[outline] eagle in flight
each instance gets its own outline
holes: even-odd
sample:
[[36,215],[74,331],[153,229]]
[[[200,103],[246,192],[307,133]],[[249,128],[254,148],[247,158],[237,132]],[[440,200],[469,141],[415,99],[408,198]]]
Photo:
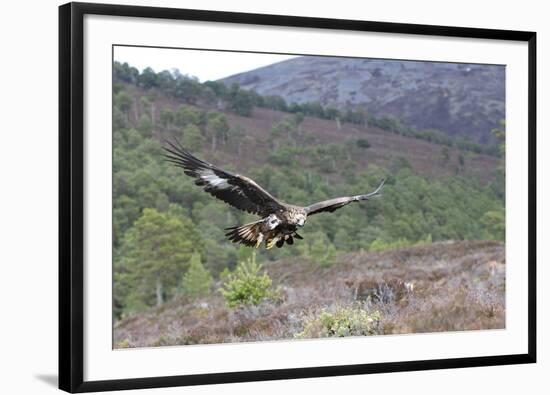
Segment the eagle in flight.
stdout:
[[380,183],[376,190],[368,194],[336,198],[320,202],[304,207],[283,203],[277,199],[251,179],[241,175],[228,172],[195,157],[176,140],[176,144],[167,141],[168,146],[163,147],[166,152],[164,155],[166,160],[183,169],[185,174],[194,178],[196,184],[215,197],[236,208],[260,216],[260,220],[240,226],[231,227],[226,229],[226,235],[231,241],[258,248],[264,241],[267,249],[271,249],[275,245],[280,248],[286,243],[292,245],[295,239],[303,239],[296,231],[305,225],[308,216],[324,212],[332,212],[352,202],[368,200],[373,197],[379,195],[385,180]]

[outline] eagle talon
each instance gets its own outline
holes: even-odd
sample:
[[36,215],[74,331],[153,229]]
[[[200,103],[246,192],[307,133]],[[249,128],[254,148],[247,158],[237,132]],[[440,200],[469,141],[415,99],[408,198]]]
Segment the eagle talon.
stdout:
[[257,241],[255,247],[255,248],[259,248],[260,247],[262,242],[264,238],[263,234],[261,232],[258,236]]
[[276,236],[276,237],[269,239],[267,243],[267,247],[265,248],[269,249],[273,248],[276,245],[281,241],[281,237],[280,236]]

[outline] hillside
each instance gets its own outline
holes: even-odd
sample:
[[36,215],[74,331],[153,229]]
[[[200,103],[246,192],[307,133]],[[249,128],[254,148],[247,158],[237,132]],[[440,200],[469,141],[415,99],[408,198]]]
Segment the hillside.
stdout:
[[[130,316],[117,322],[114,329],[114,344],[116,348],[167,345],[293,339],[305,331],[308,337],[340,335],[327,333],[316,318],[340,312],[366,312],[377,319],[371,334],[393,334],[505,328],[505,276],[504,245],[494,242],[442,242],[382,252],[357,252],[340,256],[332,267],[324,268],[307,258],[289,258],[265,264],[265,269],[281,292],[281,298],[275,302],[267,300],[256,306],[227,307],[218,289],[222,282],[215,283],[211,296],[192,301],[184,297],[176,298],[159,308],[154,308],[144,313]],[[402,283],[408,284],[405,290]]]
[[[414,173],[435,179],[458,175],[476,178],[485,184],[494,178],[494,172],[499,164],[499,158],[488,155],[462,151],[456,148],[448,148],[448,159],[443,158],[444,146],[397,134],[372,126],[333,121],[312,117],[305,117],[301,127],[302,132],[306,137],[308,146],[324,146],[335,144],[353,143],[359,139],[367,139],[371,146],[367,150],[359,151],[348,150],[351,157],[356,163],[358,168],[366,168],[369,164],[396,170],[404,164],[409,165]],[[216,151],[206,150],[205,157],[213,163],[231,163],[245,175],[249,169],[264,163],[273,147],[273,137],[271,133],[273,125],[291,117],[288,113],[262,108],[255,107],[249,116],[242,116],[229,112],[224,112],[230,126],[229,139],[231,144],[225,145],[220,144]],[[182,101],[170,96],[158,95],[156,99],[156,108],[176,111],[182,105]],[[199,111],[217,111],[216,106],[198,102],[188,106]],[[134,97],[146,96],[147,92],[133,85],[126,85],[125,89]],[[136,115],[144,111],[136,106],[136,110],[130,112],[130,120],[134,125],[140,121]],[[339,178],[342,173],[332,171],[326,177]],[[235,147],[232,134],[237,130],[239,142]],[[344,167],[344,159],[335,158],[336,166]],[[167,137],[159,134],[157,138],[161,139]]]
[[289,103],[303,103],[319,101],[323,106],[330,106],[340,109],[364,110],[377,116],[390,115],[417,129],[435,129],[452,136],[466,136],[479,143],[485,144],[494,142],[491,132],[505,116],[505,67],[495,65],[461,64],[395,60],[304,56],[288,60],[222,79],[225,84],[237,83],[244,89],[252,90],[262,95],[279,95]]
[[147,312],[151,308],[164,305],[183,293],[192,292],[195,282],[183,279],[192,272],[200,278],[218,280],[247,261],[252,249],[238,246],[226,238],[224,229],[257,220],[256,216],[239,211],[206,193],[189,177],[165,158],[163,147],[177,139],[196,156],[228,171],[246,175],[282,201],[298,205],[305,205],[340,196],[349,196],[368,193],[386,179],[381,197],[368,202],[350,204],[336,212],[316,214],[299,233],[304,238],[283,248],[257,249],[258,260],[263,262],[289,259],[314,263],[320,267],[331,267],[343,256],[361,251],[371,252],[448,240],[504,240],[505,224],[503,171],[501,158],[406,136],[374,126],[370,122],[348,123],[322,112],[319,117],[276,108],[270,98],[256,96],[235,86],[228,88],[222,83],[203,83],[179,73],[143,71],[115,62],[113,93],[113,199],[114,314],[117,319]]

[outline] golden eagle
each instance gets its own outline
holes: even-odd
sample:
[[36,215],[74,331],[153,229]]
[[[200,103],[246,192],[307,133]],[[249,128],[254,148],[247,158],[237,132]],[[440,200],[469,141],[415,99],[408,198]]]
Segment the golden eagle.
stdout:
[[271,249],[275,245],[280,248],[286,243],[290,245],[294,243],[294,238],[303,239],[296,230],[305,225],[308,216],[323,212],[332,212],[352,202],[368,200],[373,197],[378,195],[384,183],[384,179],[376,190],[369,194],[335,198],[317,203],[304,207],[287,204],[278,200],[251,179],[241,175],[231,173],[199,159],[194,156],[176,141],[176,144],[167,141],[168,146],[162,147],[166,150],[165,159],[183,169],[185,174],[196,179],[195,184],[202,187],[206,192],[236,208],[263,217],[258,221],[225,229],[227,237],[231,240],[245,245],[258,247],[264,242],[267,249]]

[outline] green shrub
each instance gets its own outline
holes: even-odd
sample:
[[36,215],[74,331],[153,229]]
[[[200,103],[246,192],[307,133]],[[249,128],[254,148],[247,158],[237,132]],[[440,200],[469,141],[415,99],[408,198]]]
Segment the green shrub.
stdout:
[[260,273],[262,266],[256,260],[255,252],[249,259],[240,262],[233,273],[224,275],[224,281],[223,286],[220,290],[225,299],[227,305],[232,308],[241,305],[256,305],[265,299],[277,299],[278,292],[272,289],[272,279],[265,273]]
[[182,278],[182,285],[183,293],[193,299],[195,299],[209,295],[212,283],[212,278],[209,271],[202,266],[200,255],[195,253],[191,258],[189,268]]
[[115,348],[129,348],[130,346],[130,342],[128,338],[125,338],[117,343]]
[[481,218],[480,221],[485,228],[486,232],[486,238],[494,240],[504,241],[505,237],[505,212],[504,208],[499,210],[494,210],[486,212]]
[[338,306],[332,312],[325,309],[322,310],[319,315],[308,318],[305,322],[303,331],[294,336],[298,338],[340,337],[351,336],[361,336],[381,334],[380,322],[381,318],[379,311],[370,312],[357,307],[346,307]]
[[370,142],[366,139],[364,138],[359,138],[361,139],[357,139],[356,142],[357,147],[361,148],[362,149],[367,149],[371,147],[371,146]]

